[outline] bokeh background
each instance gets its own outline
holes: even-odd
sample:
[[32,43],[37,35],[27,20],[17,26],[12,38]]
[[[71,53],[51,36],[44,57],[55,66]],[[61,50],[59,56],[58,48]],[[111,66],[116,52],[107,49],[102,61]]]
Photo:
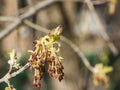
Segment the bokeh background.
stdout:
[[[110,86],[107,90],[114,90],[120,90],[120,0],[57,0],[59,1],[54,0],[54,2],[50,4],[36,12],[30,17],[25,19],[29,20],[35,24],[39,25],[50,30],[51,30],[59,25],[63,27],[62,35],[74,43],[87,58],[91,65],[93,66],[97,63],[102,63],[105,65],[113,67],[113,71],[107,75],[110,77]],[[64,80],[59,83],[58,80],[51,79],[47,73],[45,73],[44,77],[41,82],[42,85],[41,90],[105,90],[107,89],[103,85],[95,86],[92,81],[92,75],[90,71],[86,68],[81,59],[70,45],[66,44],[66,43],[61,41],[61,54],[64,59],[62,60],[64,68],[64,74],[65,72]],[[47,34],[36,30],[26,25],[24,21],[19,25],[10,33],[6,36],[0,40],[0,77],[4,76],[7,72],[9,68],[8,62],[9,58],[9,53],[12,49],[16,50],[21,65],[23,65],[28,61],[29,55],[28,50],[33,49],[33,45],[32,41]],[[39,3],[45,2],[52,1],[52,0],[0,0],[0,33],[13,22],[15,17],[17,18],[26,12],[32,7]],[[14,78],[11,79],[11,84],[18,90],[39,90],[32,86],[32,77],[33,73],[27,69],[22,73]],[[0,90],[4,90],[6,83],[0,83]],[[92,3],[93,7],[91,10],[91,4]],[[106,39],[106,34],[109,39]],[[10,17],[14,18],[9,20]],[[111,45],[112,42],[112,47]]]

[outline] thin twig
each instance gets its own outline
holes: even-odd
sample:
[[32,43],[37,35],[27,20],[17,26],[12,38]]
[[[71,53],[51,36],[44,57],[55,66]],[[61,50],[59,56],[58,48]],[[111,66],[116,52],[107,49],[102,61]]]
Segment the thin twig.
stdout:
[[113,53],[113,54],[117,55],[115,54],[118,54],[118,51],[114,44],[111,42],[110,38],[106,32],[105,28],[102,23],[98,15],[97,14],[97,13],[94,7],[92,2],[90,1],[92,0],[87,0],[85,1],[87,5],[93,16],[97,26],[99,27],[99,31],[100,31],[102,37],[107,44],[110,49]]
[[21,73],[25,70],[30,66],[30,63],[26,63],[23,67],[15,72],[14,71],[11,75],[11,78],[16,76],[17,75]]
[[8,73],[11,73],[13,66],[11,63],[10,66]]
[[11,82],[7,81],[6,82],[8,86],[9,87],[10,87],[10,83]]
[[[107,3],[111,0],[93,0],[91,1],[94,5],[98,5]],[[64,2],[80,2],[84,3],[86,1],[84,0],[57,0],[55,1]]]
[[56,1],[52,0],[46,0],[41,2],[40,2],[34,6],[30,7],[28,11],[23,14],[14,22],[7,27],[3,30],[0,32],[0,40],[1,40],[14,30],[17,26],[21,24],[23,20],[30,17],[35,14],[38,10],[42,9]]
[[[94,69],[90,64],[85,56],[77,46],[71,41],[70,40],[63,36],[61,36],[61,40],[67,44],[76,52],[83,62],[86,67],[92,72],[94,72]],[[49,30],[38,25],[31,22],[32,21],[26,20],[23,22],[30,27],[34,29],[45,33],[49,33]]]
[[15,72],[13,72],[12,74],[8,73],[10,74],[7,73],[4,77],[0,79],[0,83],[5,82],[7,81],[5,80],[9,81],[8,80],[16,76],[21,73],[25,70],[30,66],[30,63],[25,64],[21,69],[20,69]]

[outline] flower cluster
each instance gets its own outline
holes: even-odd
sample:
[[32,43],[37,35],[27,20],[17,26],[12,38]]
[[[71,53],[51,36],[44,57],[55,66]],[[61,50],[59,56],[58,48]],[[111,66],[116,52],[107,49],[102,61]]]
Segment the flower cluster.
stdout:
[[95,85],[97,85],[101,84],[105,86],[106,87],[110,86],[109,85],[109,79],[107,75],[107,73],[111,72],[113,69],[112,67],[108,66],[103,66],[103,64],[96,64],[94,69],[95,71],[93,74],[93,81]]
[[12,87],[14,86],[9,86],[11,87],[6,87],[5,90],[16,90],[16,89]]
[[11,70],[13,68],[17,69],[21,68],[20,64],[18,62],[15,50],[13,49],[11,53],[10,51],[10,60],[8,60],[8,65],[9,63]]
[[35,69],[34,70],[34,78],[33,85],[36,87],[40,87],[40,80],[41,80],[43,75],[45,71],[45,64],[47,61],[48,65],[48,73],[49,73],[51,77],[56,78],[58,78],[59,82],[60,81],[62,80],[64,75],[63,70],[63,66],[61,62],[62,57],[59,56],[60,44],[57,40],[61,39],[60,38],[60,34],[62,31],[62,29],[59,25],[57,28],[52,31],[52,32],[47,35],[43,37],[38,40],[34,41],[35,47],[34,45],[34,50],[30,51],[31,53],[29,60],[30,65],[31,63],[31,68]]

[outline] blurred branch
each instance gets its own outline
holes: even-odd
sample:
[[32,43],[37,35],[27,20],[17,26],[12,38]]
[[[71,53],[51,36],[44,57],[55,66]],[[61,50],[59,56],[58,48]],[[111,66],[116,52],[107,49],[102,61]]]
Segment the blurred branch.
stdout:
[[[40,2],[34,6],[30,7],[29,10],[20,16],[11,24],[0,32],[0,40],[1,40],[14,30],[17,26],[21,24],[23,20],[32,16],[33,15],[39,10],[46,7],[47,6],[55,2],[56,1],[62,1],[60,0],[46,0],[41,2]],[[5,21],[9,20],[7,21],[12,21],[12,18],[4,19],[6,18],[1,18],[1,20]],[[82,0],[80,0],[80,1],[84,1]],[[30,4],[31,4],[31,3],[29,0]],[[79,1],[77,0],[75,0],[77,1]],[[105,0],[105,1],[106,1],[107,0]]]
[[92,3],[95,5],[104,4],[109,2],[111,0],[92,0]]
[[88,7],[92,14],[97,25],[98,26],[102,37],[107,44],[110,49],[113,53],[113,54],[117,55],[115,54],[118,54],[118,51],[114,44],[111,42],[110,38],[107,33],[104,26],[103,25],[98,15],[97,14],[97,13],[94,7],[92,2],[90,1],[92,0],[87,0],[85,1]]
[[[91,0],[91,1],[94,5],[98,5],[107,3],[111,0]],[[84,4],[85,0],[55,0],[60,2],[62,1],[63,2],[83,2]]]
[[1,40],[14,30],[17,26],[21,24],[23,20],[28,18],[35,14],[38,10],[42,9],[51,4],[55,1],[53,0],[47,0],[40,2],[34,6],[30,7],[29,10],[20,16],[11,24],[3,30],[0,32],[0,40]]
[[[61,36],[61,40],[67,44],[76,52],[83,62],[86,67],[92,72],[94,72],[94,69],[90,64],[85,56],[77,46],[71,41],[65,37],[63,36]],[[26,20],[23,22],[28,26],[34,29],[45,33],[49,33],[49,30],[38,25],[31,22],[32,21]]]
[[0,22],[3,21],[13,21],[11,22],[16,21],[17,18],[8,16],[0,16]]
[[32,6],[33,5],[32,0],[27,0],[27,4],[30,6]]

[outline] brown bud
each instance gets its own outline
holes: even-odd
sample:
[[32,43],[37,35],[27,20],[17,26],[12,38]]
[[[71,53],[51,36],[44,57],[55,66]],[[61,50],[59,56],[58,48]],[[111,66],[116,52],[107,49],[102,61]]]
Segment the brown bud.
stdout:
[[63,69],[65,68],[61,65],[60,68]]
[[62,76],[64,76],[64,73],[62,71]]
[[46,62],[44,60],[40,60],[40,63],[43,64]]

